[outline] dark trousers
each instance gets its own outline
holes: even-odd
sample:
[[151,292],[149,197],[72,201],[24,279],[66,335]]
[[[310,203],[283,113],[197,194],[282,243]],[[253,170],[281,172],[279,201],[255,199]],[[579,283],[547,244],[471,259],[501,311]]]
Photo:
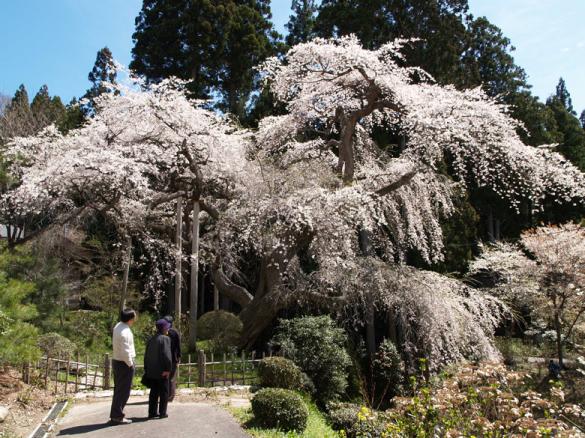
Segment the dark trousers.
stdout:
[[178,364],[175,362],[173,362],[171,372],[169,378],[169,396],[168,400],[172,402],[176,394],[177,380],[177,374]]
[[112,367],[114,379],[114,393],[111,407],[110,418],[115,419],[120,419],[124,418],[123,410],[129,398],[134,375],[134,367],[130,367],[123,361],[112,360]]
[[167,414],[167,409],[169,394],[169,379],[167,378],[165,379],[152,379],[152,385],[150,390],[149,399],[149,417],[153,417],[159,415],[163,416]]

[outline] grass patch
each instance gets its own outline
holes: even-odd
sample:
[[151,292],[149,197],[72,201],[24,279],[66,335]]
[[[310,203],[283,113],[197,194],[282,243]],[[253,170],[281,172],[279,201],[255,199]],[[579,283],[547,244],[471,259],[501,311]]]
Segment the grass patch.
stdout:
[[251,436],[258,438],[337,438],[340,436],[337,432],[333,430],[315,404],[309,397],[303,396],[303,400],[307,406],[309,413],[306,430],[301,433],[291,432],[285,432],[275,429],[263,429],[256,424],[251,408],[236,408],[230,407],[229,410]]

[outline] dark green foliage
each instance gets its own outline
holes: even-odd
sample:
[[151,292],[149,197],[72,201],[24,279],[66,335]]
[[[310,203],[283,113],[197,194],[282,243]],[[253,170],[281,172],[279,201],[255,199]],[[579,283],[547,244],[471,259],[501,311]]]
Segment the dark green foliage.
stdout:
[[251,93],[258,90],[257,75],[253,68],[267,57],[276,53],[278,36],[272,28],[269,0],[211,2],[207,0],[145,0],[141,11],[136,20],[136,29],[133,38],[135,44],[132,51],[133,57],[130,68],[154,82],[173,76],[190,81],[189,88],[195,98],[208,98],[214,95],[219,97],[218,106],[221,110],[228,110],[241,119],[245,117]]
[[356,34],[366,48],[373,49],[397,38],[418,38],[423,39],[406,50],[408,64],[419,66],[434,75],[437,80],[444,83],[454,83],[453,78],[462,76],[461,55],[466,47],[466,29],[463,21],[468,9],[467,0],[443,0],[439,1],[415,0],[324,0],[321,4],[315,27],[316,32],[319,36],[328,37],[338,35]]
[[302,371],[290,360],[282,357],[270,357],[260,361],[258,370],[261,387],[279,388],[295,390],[299,390],[302,389],[303,383]]
[[315,0],[293,0],[291,7],[294,14],[290,16],[289,21],[286,26],[289,34],[286,37],[286,44],[290,46],[305,42],[311,39],[314,35],[313,29],[315,25],[316,17],[316,12],[318,8]]
[[0,365],[10,364],[17,365],[34,361],[41,355],[37,343],[39,330],[30,323],[38,314],[36,307],[29,302],[30,297],[35,293],[35,287],[33,283],[9,277],[5,271],[0,266]]
[[554,96],[559,103],[572,115],[576,115],[572,104],[572,100],[564,79],[561,77],[556,87],[556,91]]
[[[108,47],[105,47],[97,52],[95,63],[91,71],[88,75],[88,80],[92,83],[92,87],[86,91],[84,98],[88,100],[87,104],[83,108],[84,113],[87,115],[92,115],[95,111],[95,99],[103,93],[107,93],[112,91],[112,86],[116,84],[117,74],[117,70],[112,53]],[[117,93],[117,90],[113,91]]]
[[256,422],[261,426],[267,428],[278,428],[287,431],[291,430],[302,431],[305,429],[308,417],[308,410],[303,400],[298,394],[291,390],[276,388],[267,388],[258,391],[251,401],[252,409]]
[[327,415],[333,429],[339,431],[343,430],[348,431],[352,429],[358,419],[358,414],[361,408],[360,404],[350,403],[332,402],[327,405]]
[[21,85],[10,102],[0,114],[0,144],[7,141],[11,138],[18,136],[28,136],[33,135],[44,128],[52,124],[60,125],[66,117],[66,109],[61,100],[58,96],[51,97],[47,86],[43,85],[33,99],[32,104],[29,104],[29,98],[25,86]]
[[575,165],[585,172],[585,132],[573,109],[570,95],[566,87],[565,81],[561,78],[556,89],[556,93],[549,98],[546,105],[551,110],[556,122],[556,127],[559,133],[560,138],[557,140],[561,143],[558,149],[559,152]]
[[583,110],[580,116],[580,120],[579,118],[581,124],[584,130],[585,128],[585,110]]
[[378,398],[382,404],[396,395],[400,392],[403,380],[404,365],[395,344],[386,338],[380,345],[372,362],[373,377]]
[[84,112],[79,103],[74,97],[66,107],[65,114],[58,126],[60,131],[65,134],[71,130],[76,129],[81,127],[85,121],[85,117]]
[[444,236],[445,248],[444,252],[445,256],[444,260],[433,268],[438,271],[449,273],[457,272],[461,273],[466,271],[469,261],[475,256],[474,252],[478,239],[478,234],[479,216],[471,204],[466,192],[462,192],[455,195],[453,199],[455,210],[453,214],[447,218],[444,218],[441,223]]
[[66,110],[59,96],[50,97],[48,87],[44,84],[35,96],[31,104],[31,110],[36,123],[37,129],[41,129],[53,123],[58,124],[62,121],[65,116]]
[[293,360],[311,379],[315,385],[317,401],[324,405],[327,401],[338,399],[344,393],[348,384],[348,370],[351,364],[349,356],[346,350],[347,337],[343,329],[337,327],[332,319],[328,316],[311,317],[311,316],[286,320],[280,320],[278,328],[272,342],[280,347],[285,356]]
[[466,69],[465,75],[462,84],[468,86],[476,86],[482,84],[486,92],[491,96],[499,96],[508,97],[526,88],[527,75],[523,69],[515,64],[511,52],[515,50],[509,39],[505,37],[500,29],[491,23],[484,17],[468,20],[467,33],[467,42],[462,61]]
[[242,322],[237,316],[229,312],[222,310],[208,312],[201,316],[197,322],[197,331],[199,339],[209,340],[212,348],[214,352],[227,352],[236,346],[242,330]]

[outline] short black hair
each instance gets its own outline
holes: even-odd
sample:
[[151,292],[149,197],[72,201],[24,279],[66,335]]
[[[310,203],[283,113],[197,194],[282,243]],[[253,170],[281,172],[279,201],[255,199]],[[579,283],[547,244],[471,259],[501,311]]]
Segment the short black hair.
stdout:
[[134,310],[130,309],[126,309],[122,310],[120,314],[120,320],[125,323],[130,321],[136,317],[136,313]]

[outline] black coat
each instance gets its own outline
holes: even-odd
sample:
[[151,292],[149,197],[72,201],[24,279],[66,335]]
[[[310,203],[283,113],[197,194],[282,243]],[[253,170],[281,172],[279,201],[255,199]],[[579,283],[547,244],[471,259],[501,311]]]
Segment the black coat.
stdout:
[[171,352],[173,364],[180,362],[181,356],[181,345],[180,336],[178,332],[172,327],[169,331],[168,335],[171,341]]
[[171,341],[169,337],[159,333],[155,335],[148,341],[144,358],[145,374],[148,379],[162,379],[162,372],[170,372],[172,366],[171,345]]

